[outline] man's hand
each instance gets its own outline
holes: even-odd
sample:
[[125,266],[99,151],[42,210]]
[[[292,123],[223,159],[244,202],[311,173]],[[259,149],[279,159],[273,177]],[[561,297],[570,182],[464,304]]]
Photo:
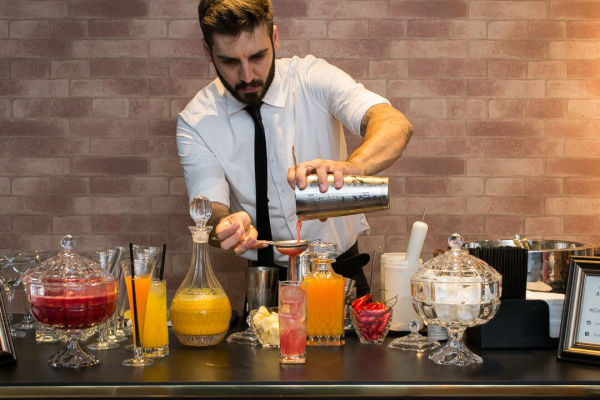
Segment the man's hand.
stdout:
[[215,228],[215,234],[220,242],[220,248],[226,250],[233,249],[234,253],[239,256],[251,249],[263,248],[267,246],[266,244],[260,244],[256,243],[258,232],[252,224],[249,215],[245,212],[241,211],[224,217]]
[[339,190],[343,185],[343,179],[344,175],[363,175],[364,172],[361,166],[350,161],[340,161],[317,159],[301,162],[297,166],[288,168],[287,177],[288,183],[293,190],[296,185],[302,190],[306,188],[307,184],[307,174],[316,173],[320,192],[325,193],[329,185],[327,179],[328,174],[332,174],[334,179],[334,187]]

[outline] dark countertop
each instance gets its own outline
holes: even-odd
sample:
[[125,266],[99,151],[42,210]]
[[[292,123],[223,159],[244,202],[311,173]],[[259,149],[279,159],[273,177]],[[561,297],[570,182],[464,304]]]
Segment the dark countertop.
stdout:
[[[171,354],[151,367],[138,368],[122,367],[121,361],[130,356],[130,352],[120,349],[97,352],[102,361],[101,365],[77,370],[49,368],[46,358],[58,349],[59,345],[36,345],[30,333],[27,338],[14,340],[18,360],[16,364],[0,365],[0,398],[37,397],[190,397],[242,397],[246,396],[271,397],[366,397],[437,396],[484,397],[493,396],[600,397],[600,366],[556,361],[556,349],[524,350],[496,350],[476,351],[484,357],[484,363],[479,366],[462,368],[434,365],[425,355],[390,349],[382,345],[361,345],[353,334],[347,338],[347,344],[343,348],[308,347],[306,365],[279,366],[277,349],[264,349],[222,342],[213,348],[185,348],[171,335]],[[392,339],[388,336],[385,345]]]

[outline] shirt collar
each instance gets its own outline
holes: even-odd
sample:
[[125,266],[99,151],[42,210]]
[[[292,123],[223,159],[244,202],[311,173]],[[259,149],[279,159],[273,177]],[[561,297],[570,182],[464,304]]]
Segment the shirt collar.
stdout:
[[[283,108],[285,104],[285,100],[283,90],[282,79],[279,73],[279,68],[277,68],[277,61],[276,59],[275,71],[273,80],[266,94],[262,100],[264,103],[274,107]],[[219,93],[221,94],[222,98],[226,105],[228,116],[246,107],[246,104],[239,101],[226,89],[219,78],[217,78],[217,85]]]

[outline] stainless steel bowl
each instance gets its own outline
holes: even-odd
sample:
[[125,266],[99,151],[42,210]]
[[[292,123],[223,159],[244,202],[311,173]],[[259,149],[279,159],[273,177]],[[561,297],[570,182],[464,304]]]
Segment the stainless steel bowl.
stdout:
[[497,240],[490,240],[474,241],[465,243],[465,247],[470,248],[521,247],[528,248],[527,277],[527,282],[542,282],[551,287],[552,291],[564,293],[568,277],[571,256],[592,256],[594,252],[594,246],[572,241],[550,240],[530,240],[524,239],[520,241],[515,239],[499,239]]

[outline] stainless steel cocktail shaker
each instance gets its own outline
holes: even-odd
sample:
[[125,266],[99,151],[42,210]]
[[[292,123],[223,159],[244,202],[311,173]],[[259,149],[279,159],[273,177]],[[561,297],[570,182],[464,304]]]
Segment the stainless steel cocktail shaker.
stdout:
[[344,183],[341,189],[336,189],[333,185],[333,175],[328,176],[329,187],[326,193],[320,193],[316,175],[312,174],[307,177],[308,182],[307,187],[301,191],[297,186],[295,190],[296,200],[296,213],[300,221],[305,220],[328,218],[380,210],[389,208],[389,178],[376,176],[344,176]]

